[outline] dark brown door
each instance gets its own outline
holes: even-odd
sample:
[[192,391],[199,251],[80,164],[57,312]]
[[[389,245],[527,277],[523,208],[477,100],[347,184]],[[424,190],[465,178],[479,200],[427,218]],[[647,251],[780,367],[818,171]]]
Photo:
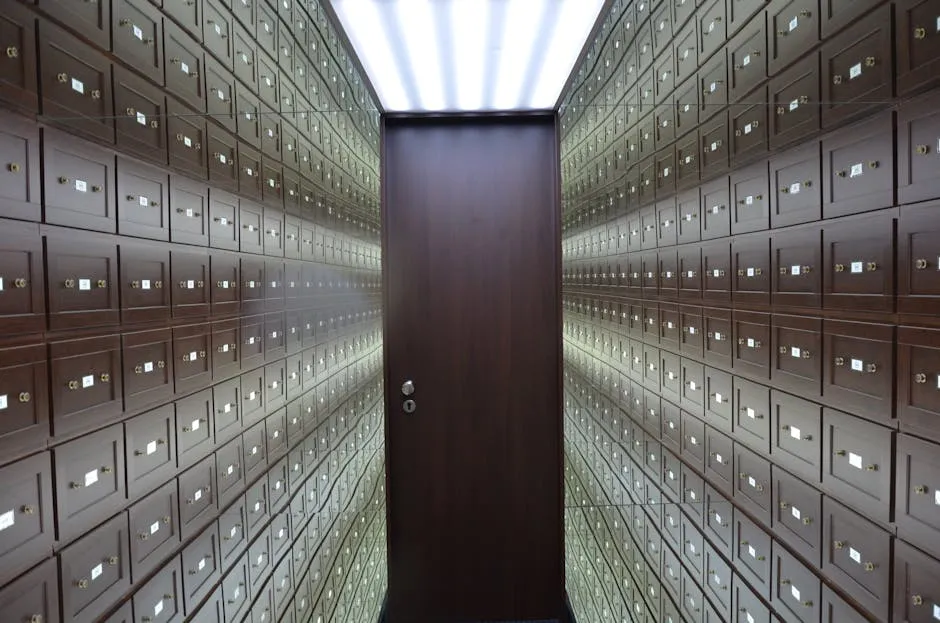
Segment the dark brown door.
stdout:
[[[387,119],[384,133],[386,326],[385,331],[386,373],[389,567],[388,620],[392,623],[560,619],[563,608],[562,439],[560,396],[560,265],[559,168],[554,117],[523,118]],[[403,383],[413,381],[414,394],[403,396]],[[415,412],[405,413],[404,402],[414,400]]]

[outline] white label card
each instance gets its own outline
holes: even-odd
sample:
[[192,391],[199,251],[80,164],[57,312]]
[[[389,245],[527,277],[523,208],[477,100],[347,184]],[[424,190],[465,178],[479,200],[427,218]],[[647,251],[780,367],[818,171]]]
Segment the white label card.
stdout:
[[748,348],[754,348],[756,343],[754,339],[752,338],[747,338],[746,343]]
[[71,88],[75,91],[81,94],[84,94],[84,84],[79,80],[72,78],[71,81]]
[[187,63],[181,61],[180,66],[180,70],[184,73],[188,74],[189,72],[189,67]]
[[791,32],[797,28],[799,24],[798,16],[794,16],[789,23],[789,31]]
[[861,553],[853,548],[849,548],[849,555],[852,560],[858,564],[861,564]]
[[189,136],[184,136],[183,142],[187,148],[191,148],[192,146],[192,141]]
[[792,194],[799,194],[801,191],[801,184],[797,182],[798,183],[793,183],[789,188],[789,193]]
[[791,508],[791,514],[795,519],[800,520],[802,519],[801,511],[797,507],[793,506]]
[[194,497],[194,501],[198,501],[201,500],[202,496],[202,489],[197,489],[193,497]]
[[226,471],[227,471],[227,475],[232,475],[234,472],[234,465],[229,465]]
[[15,523],[15,511],[12,509],[0,515],[0,532],[14,525]]
[[936,491],[935,492],[935,505],[940,506],[940,490]]
[[139,26],[135,25],[133,27],[133,33],[135,37],[139,40],[143,41],[143,32],[142,30]]
[[715,513],[714,516],[716,523],[721,524],[722,522],[722,518],[720,514],[719,513]]
[[[719,464],[723,464],[723,458],[721,454],[716,453],[715,455],[715,459]],[[717,519],[717,514],[716,517]]]
[[752,408],[748,407],[747,409],[746,407],[746,415],[751,419],[756,419],[756,411]]
[[142,280],[141,283],[141,288],[144,290],[150,290],[151,288],[151,281],[149,280]]
[[851,272],[854,274],[863,273],[863,262],[857,261],[851,263]]
[[92,568],[90,574],[92,582],[93,581],[100,577],[103,572],[103,564],[99,564]]
[[757,487],[757,483],[754,477],[748,477],[748,483],[752,488],[756,488]]
[[697,495],[695,491],[690,491],[689,493],[689,497],[693,500],[695,500],[697,499]]
[[689,386],[690,390],[695,391],[697,390],[697,385],[695,381],[690,381]]
[[862,67],[861,63],[858,63],[850,68],[849,73],[850,80],[854,79],[862,75]]
[[145,114],[137,111],[136,116],[136,120],[138,124],[142,125],[146,125],[147,121],[147,118]]
[[0,410],[4,410],[7,409],[8,405],[8,399],[6,394],[2,395],[0,395]]
[[714,397],[715,402],[719,404],[723,403],[723,397],[721,393],[716,393]]
[[798,427],[792,426],[791,425],[790,432],[790,436],[795,439],[800,439],[801,437],[801,431]]
[[754,277],[756,273],[755,268],[751,267],[750,267],[746,269],[746,273],[747,277]]
[[155,453],[157,449],[157,442],[155,441],[149,441],[146,447],[146,455],[150,455]]
[[[939,621],[940,621],[940,605],[933,605],[933,610],[932,614],[933,618]],[[940,23],[938,23],[938,32],[940,32]],[[938,22],[940,22],[940,19],[938,19]]]
[[91,279],[79,279],[79,291],[87,291],[91,290]]
[[861,456],[851,452],[849,452],[849,461],[850,465],[858,469],[862,469],[862,458]]
[[756,550],[753,546],[749,545],[748,546],[748,553],[751,557],[756,559],[757,555],[757,551]]
[[747,623],[755,623],[755,621],[752,615],[748,612],[746,612],[746,615]]
[[83,389],[91,387],[94,385],[94,375],[87,375],[82,378],[82,387]]
[[744,133],[745,135],[749,135],[753,130],[753,124],[749,123],[745,125],[744,129]]
[[856,359],[852,359],[850,363],[851,363],[851,369],[854,371],[863,371],[864,367],[864,361]]
[[158,616],[163,610],[163,604],[162,600],[156,603],[153,610],[154,610],[154,616]]
[[238,527],[234,526],[230,529],[230,538],[234,538],[236,536],[237,532],[237,528]]
[[742,66],[745,67],[749,66],[749,65],[751,61],[751,56],[746,54],[742,60]]
[[230,403],[228,403],[223,406],[223,411],[224,413],[228,413],[232,411],[231,410],[232,407]]
[[791,595],[792,595],[794,599],[799,601],[801,597],[801,594],[799,590],[796,586],[791,586]]
[[857,177],[863,175],[863,166],[860,162],[856,164],[852,165],[850,173],[851,178]]
[[159,522],[154,522],[150,527],[150,534],[152,535],[159,531],[160,527],[160,522],[158,521]]
[[789,107],[789,111],[791,112],[799,108],[799,99],[795,99],[790,102]]
[[791,347],[791,351],[790,353],[792,358],[800,358],[802,354],[802,350],[798,347]]
[[145,373],[149,373],[154,371],[154,366],[153,362],[147,362],[143,365],[143,369]]

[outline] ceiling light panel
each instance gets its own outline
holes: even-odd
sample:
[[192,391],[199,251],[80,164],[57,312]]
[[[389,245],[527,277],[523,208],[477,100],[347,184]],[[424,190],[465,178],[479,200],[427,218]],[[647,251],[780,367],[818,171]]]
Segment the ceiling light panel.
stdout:
[[552,109],[597,19],[605,0],[331,0],[332,5],[385,109],[390,112],[472,112]]

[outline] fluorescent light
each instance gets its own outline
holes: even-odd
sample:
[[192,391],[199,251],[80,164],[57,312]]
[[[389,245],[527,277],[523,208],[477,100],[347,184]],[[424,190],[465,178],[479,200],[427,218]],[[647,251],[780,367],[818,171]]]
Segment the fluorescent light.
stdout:
[[604,4],[604,0],[330,0],[385,109],[392,112],[518,110],[545,110],[553,107]]
[[450,3],[450,27],[453,34],[454,64],[458,69],[455,79],[457,89],[456,96],[456,107],[463,110],[472,110],[484,108],[485,71],[488,51],[487,47],[490,10],[490,3],[477,0],[456,0]]
[[390,46],[385,27],[381,20],[377,3],[354,0],[332,2],[338,17],[352,44],[367,75],[378,93],[384,107],[388,110],[406,110],[414,106],[406,93]]

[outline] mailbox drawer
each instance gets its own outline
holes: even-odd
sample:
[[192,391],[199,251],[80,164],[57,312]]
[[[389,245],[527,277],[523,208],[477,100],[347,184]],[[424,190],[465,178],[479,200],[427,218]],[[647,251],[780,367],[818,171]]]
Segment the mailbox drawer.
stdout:
[[[793,144],[814,134],[819,131],[821,122],[820,107],[816,105],[820,98],[820,59],[818,51],[773,78],[770,83],[768,96],[770,118],[769,141],[770,149],[775,150]],[[821,185],[816,187],[815,194],[820,193]]]
[[204,71],[205,58],[201,48],[188,34],[171,22],[166,21],[164,40],[166,59],[166,85],[167,91],[194,108],[197,112],[204,113],[206,109],[206,101]]
[[[699,130],[701,153],[701,174],[703,179],[709,178],[728,170],[730,150],[729,145],[729,123],[728,112],[722,112],[712,120],[702,125]],[[712,101],[716,97],[708,97],[710,107]]]
[[915,623],[927,622],[935,618],[936,609],[940,606],[940,590],[935,579],[940,571],[940,561],[930,557],[900,540],[895,542],[894,563],[894,620]]
[[733,457],[734,453],[732,439],[716,430],[706,426],[705,435],[706,456],[705,473],[706,478],[724,493],[729,496],[733,494],[735,481]]
[[898,415],[903,429],[936,440],[940,440],[940,401],[937,396],[940,392],[940,376],[935,371],[940,360],[940,334],[934,330],[909,327],[900,327],[898,340],[899,354],[898,358],[899,366],[897,383],[898,397]]
[[731,620],[737,623],[770,623],[771,619],[770,608],[759,599],[747,584],[735,579],[733,596],[733,611],[735,614]]
[[866,309],[889,312],[894,308],[894,210],[865,217],[857,217],[849,221],[827,224],[823,228],[824,252],[824,303],[827,308]]
[[736,302],[769,304],[770,300],[771,274],[769,237],[763,233],[745,236],[735,237],[732,243],[732,266],[734,273],[732,282],[733,288],[733,298]]
[[[0,221],[2,228],[0,235],[0,317],[3,321],[5,329],[12,334],[43,331],[45,323],[42,317],[45,311],[45,299],[43,289],[44,265],[42,251],[42,240],[35,224],[23,224],[11,221]],[[50,288],[55,288],[54,284],[50,283]]]
[[[218,2],[214,0],[204,0],[202,7],[203,15],[201,26],[203,40],[205,44],[205,48],[212,54],[230,71],[233,67],[234,57],[233,52],[234,28],[227,2]],[[198,22],[193,22],[192,27],[199,29],[200,25]]]
[[210,192],[209,211],[209,244],[212,248],[239,251],[239,201],[237,197],[228,193],[211,188]]
[[117,176],[118,233],[127,236],[134,236],[166,241],[169,237],[168,175],[163,171],[130,161],[123,158],[118,158]]
[[144,616],[155,622],[159,621],[168,623],[182,620],[183,604],[181,586],[179,558],[174,558],[153,577],[137,589],[132,599],[135,614],[143,620]]
[[211,326],[211,341],[213,377],[216,381],[227,378],[239,372],[240,368],[239,356],[240,340],[240,328],[238,319],[214,322]]
[[[702,311],[700,307],[680,306],[680,313],[681,338],[680,351],[684,355],[694,356],[700,359],[703,355],[703,334],[704,336]],[[695,272],[700,272],[697,262]],[[680,262],[680,269],[684,266]]]
[[774,390],[772,394],[773,411],[771,454],[775,463],[783,466],[792,472],[813,482],[818,482],[821,476],[822,454],[822,409],[814,403]]
[[180,508],[180,522],[182,539],[187,540],[199,532],[216,516],[215,477],[214,456],[208,456],[178,477],[178,481]]
[[[736,513],[734,520],[733,563],[735,570],[752,585],[763,599],[769,599],[771,588],[772,538],[760,527],[749,519],[742,513]],[[741,582],[735,581],[736,587],[741,586]]]
[[55,559],[48,559],[4,588],[0,593],[0,606],[11,621],[39,622],[59,620],[59,600],[58,577]]
[[822,487],[833,494],[839,500],[864,511],[869,518],[883,522],[891,521],[891,471],[892,449],[895,433],[891,430],[850,415],[826,408],[823,415],[823,462]]
[[934,2],[930,0],[903,0],[897,3],[897,49],[898,57],[897,78],[899,95],[906,95],[931,86],[935,81],[938,74],[938,50],[940,50],[940,30],[936,23],[938,13]]
[[[277,458],[287,451],[288,447],[287,440],[287,419],[286,410],[280,409],[279,411],[268,416],[265,421],[265,432],[267,440],[267,449],[269,462]],[[283,364],[278,364],[281,368],[281,373]]]
[[940,101],[935,91],[927,95],[913,100],[901,102],[898,108],[898,137],[897,146],[898,168],[898,202],[904,204],[933,199],[940,197],[940,187],[934,174],[940,148],[940,113],[937,108]]
[[731,151],[733,166],[739,166],[753,160],[755,156],[766,153],[768,145],[768,109],[764,103],[767,97],[767,89],[762,86],[745,98],[745,102],[759,101],[760,103],[741,107],[731,111]]
[[13,107],[31,112],[38,110],[36,56],[36,31],[34,14],[25,7],[13,4],[5,8],[4,14],[0,19],[0,39],[9,49],[0,72],[0,84],[3,92],[0,99]]
[[198,537],[183,550],[181,555],[182,569],[182,594],[185,604],[186,611],[191,615],[195,610],[200,601],[208,594],[220,577],[221,567],[219,556],[218,533],[216,524],[213,523]]
[[[240,277],[239,270],[239,259],[236,254],[213,250],[210,254],[210,277],[209,281],[212,316],[224,316],[233,314],[239,311],[240,304],[238,290]],[[231,357],[237,357],[236,352],[231,352]]]
[[163,560],[179,546],[180,538],[178,521],[179,505],[177,495],[177,485],[174,479],[131,506],[128,512],[130,531],[130,544],[131,570],[134,580],[138,582],[145,577]]
[[732,397],[733,393],[732,384],[732,375],[712,367],[705,367],[705,417],[710,425],[727,433],[731,433],[733,420]]
[[[702,255],[702,271],[704,275],[703,284],[703,299],[713,301],[727,301],[730,297],[732,286],[732,275],[730,245],[726,240],[702,245],[701,249]],[[708,354],[710,344],[706,340],[706,354]]]
[[38,31],[42,109],[44,118],[68,129],[70,133],[79,134],[90,139],[111,144],[115,141],[113,110],[111,63],[108,58],[87,44],[47,21],[42,21]]
[[825,321],[824,346],[828,359],[823,368],[823,401],[845,409],[851,409],[858,415],[879,421],[889,422],[893,416],[894,348],[895,328],[888,325],[834,321]]
[[[273,517],[270,526],[270,530],[274,549],[273,556],[278,558],[289,549],[291,542],[290,519],[290,511],[288,507]],[[290,567],[291,563],[289,555],[282,560]]]
[[734,493],[734,497],[742,507],[750,512],[766,524],[770,524],[772,514],[771,495],[771,466],[770,462],[739,444],[734,444],[735,468],[737,475]]
[[245,465],[244,469],[246,476],[246,480],[249,481],[264,473],[267,462],[267,454],[265,429],[263,420],[256,423],[243,433],[242,438],[242,442],[244,447]]
[[224,506],[230,502],[242,492],[245,483],[244,468],[244,450],[241,437],[237,437],[217,449],[215,453],[217,483],[216,484],[216,491],[220,506]]
[[196,112],[169,96],[167,100],[168,114],[168,147],[170,168],[189,176],[205,180],[208,176],[208,128],[205,116]]
[[173,374],[174,368],[172,342],[172,334],[170,328],[122,335],[123,351],[124,402],[126,410],[131,411],[168,401],[173,396]]
[[252,587],[261,586],[272,571],[273,563],[271,554],[272,550],[270,531],[264,530],[261,534],[249,547],[248,553],[249,569],[249,578]]
[[126,446],[127,476],[129,494],[132,498],[151,489],[156,485],[165,481],[175,472],[176,464],[175,433],[175,414],[174,405],[170,404],[125,421],[124,428],[124,438]]
[[114,66],[114,81],[115,121],[117,144],[121,150],[129,152],[138,157],[164,165],[167,163],[167,153],[166,98],[162,91],[129,71],[119,66]]
[[823,623],[870,623],[869,615],[863,615],[853,607],[839,597],[837,593],[824,584],[823,587],[823,608],[822,619]]
[[776,304],[809,307],[818,307],[822,299],[823,265],[822,261],[821,232],[818,226],[814,225],[775,233],[771,240],[773,264],[773,299]]
[[[206,57],[206,78],[207,110],[212,119],[221,125],[231,135],[237,135],[237,130],[236,83],[233,76],[213,59]],[[220,161],[219,163],[224,165],[229,163]]]
[[[731,337],[732,329],[731,311],[725,309],[711,308],[703,308],[703,314],[705,334],[705,358],[707,363],[730,369],[733,350]],[[724,272],[725,268],[720,270]]]
[[116,0],[112,4],[111,14],[113,39],[113,51],[115,56],[156,84],[162,86],[164,81],[163,34],[164,30],[163,17],[159,8],[144,0]]
[[[737,102],[753,89],[764,81],[767,76],[767,43],[766,22],[763,12],[749,21],[745,27],[729,42],[727,48],[729,70],[729,91],[730,101]],[[765,106],[760,107],[766,111]]]
[[[229,133],[211,124],[207,124],[206,134],[208,161],[208,179],[212,182],[213,192],[225,190],[230,191],[237,190],[239,181],[239,172],[241,168],[238,162],[238,147],[237,140]],[[218,231],[209,235],[213,237],[237,239],[237,232],[234,227],[229,227],[229,231],[225,229],[230,224],[215,220],[213,215],[213,222],[218,224]],[[221,248],[230,248],[221,244],[210,243]]]
[[705,404],[707,400],[707,377],[702,364],[683,358],[680,363],[681,375],[680,404],[686,409],[697,414],[703,414]]
[[707,544],[705,559],[706,575],[704,584],[707,588],[706,593],[717,607],[720,617],[713,621],[730,621],[732,604],[732,572],[730,566],[718,551]]
[[705,531],[708,535],[710,540],[725,551],[731,551],[733,532],[733,504],[727,498],[712,487],[706,484],[705,523]]
[[822,100],[824,104],[821,109],[823,126],[827,127],[860,117],[884,106],[883,102],[891,100],[893,95],[894,68],[893,45],[893,11],[889,3],[858,22],[846,28],[824,44],[821,51],[822,61]]
[[776,548],[774,554],[774,576],[775,582],[771,602],[776,609],[794,620],[809,623],[821,620],[821,583],[818,577],[808,568],[782,548]]
[[897,472],[896,519],[899,536],[921,547],[936,556],[940,554],[940,548],[937,544],[937,538],[940,533],[940,474],[940,462],[936,457],[936,445],[904,435],[898,437],[897,456]]
[[827,578],[835,582],[850,596],[880,620],[889,620],[890,585],[892,568],[892,536],[854,512],[827,497],[823,504],[824,528],[824,551],[822,571]]
[[727,15],[725,0],[712,0],[705,3],[699,2],[699,7],[696,18],[698,23],[699,53],[699,58],[703,61],[719,50],[726,40],[728,33],[727,27],[733,15],[740,19],[734,23],[732,32],[746,23],[753,11],[748,12],[747,16],[738,14],[736,5],[731,2],[732,14]]
[[64,541],[75,537],[123,507],[126,502],[124,453],[125,443],[122,426],[115,425],[57,447],[53,450],[56,468],[56,503],[59,539]]
[[178,467],[186,467],[208,453],[215,443],[213,434],[214,420],[213,399],[211,389],[205,390],[176,402],[175,406],[176,414],[175,422],[176,438],[176,457]]
[[270,503],[272,511],[279,509],[281,505],[287,501],[289,473],[289,466],[286,458],[283,458],[269,470],[267,475],[269,487]]
[[204,183],[196,182],[174,175],[171,179],[170,193],[172,206],[170,213],[170,239],[174,242],[191,244],[201,246],[207,246],[209,241],[208,222],[209,212],[209,193],[208,188]]
[[246,613],[248,607],[251,602],[249,590],[250,579],[248,571],[249,567],[247,552],[236,562],[234,566],[223,579],[221,585],[223,597],[223,608],[226,621],[236,621]]
[[734,319],[733,365],[736,370],[744,374],[767,380],[770,376],[771,354],[771,336],[770,315],[753,312],[741,312],[735,311]]
[[210,259],[206,250],[200,251],[186,252],[174,249],[171,253],[171,273],[173,285],[172,295],[173,311],[174,318],[184,318],[196,316],[208,316],[210,304]]
[[41,221],[40,175],[40,129],[29,124],[25,118],[5,113],[0,113],[0,123],[3,127],[0,131],[0,157],[6,165],[0,172],[0,216],[33,221]]
[[128,242],[122,242],[120,249],[121,298],[121,311],[123,322],[130,323],[153,321],[165,321],[169,318],[170,306],[170,291],[169,284],[170,268],[169,253],[163,248],[143,243]]
[[6,582],[17,574],[27,569],[38,560],[51,554],[54,539],[53,520],[54,509],[52,503],[53,493],[52,474],[49,453],[42,453],[16,462],[0,469],[0,496],[9,507],[0,518],[4,527],[0,532],[0,560],[3,564],[0,581]]
[[61,551],[59,558],[62,592],[62,608],[65,620],[86,623],[99,620],[118,598],[130,588],[128,523],[126,515],[121,513]]
[[729,208],[730,200],[729,181],[727,177],[724,177],[702,186],[701,191],[702,221],[702,239],[705,240],[729,236],[731,232],[730,216],[731,212]]
[[[703,279],[702,272],[701,248],[697,245],[684,245],[677,250],[678,269],[679,273],[678,286],[679,290],[678,294],[681,299],[693,301],[701,299],[702,295],[702,283]],[[689,346],[701,354],[701,333],[697,336],[693,335]]]
[[231,568],[236,558],[244,551],[248,544],[246,531],[247,523],[247,506],[246,497],[241,497],[219,516],[217,525],[220,538],[218,551],[221,557],[220,568]]
[[177,360],[174,367],[175,373],[175,386],[177,394],[182,394],[205,387],[211,384],[212,370],[212,356],[210,342],[209,325],[202,324],[180,327],[173,329],[173,347]]
[[769,42],[768,67],[771,75],[776,74],[790,65],[819,42],[819,8],[817,0],[775,0],[768,8],[768,22]]
[[817,397],[821,395],[821,385],[823,358],[822,353],[822,319],[805,316],[788,316],[776,314],[773,317],[773,330],[771,374],[773,384],[777,387],[805,396]]
[[122,400],[121,353],[119,336],[104,336],[95,338],[49,343],[52,392],[53,435],[60,436],[80,432],[115,419],[123,412]]
[[731,191],[732,205],[731,234],[739,234],[763,230],[769,228],[769,208],[770,202],[768,184],[768,170],[766,161],[743,170],[735,171],[731,176]]
[[48,370],[44,345],[27,346],[0,350],[0,405],[2,416],[0,427],[0,447],[6,460],[10,460],[44,447],[49,436],[48,389]]
[[823,216],[829,218],[862,212],[894,205],[894,191],[893,176],[895,155],[893,145],[893,112],[885,112],[877,115],[871,119],[824,137],[822,142],[824,191],[823,206]]
[[245,496],[246,518],[247,522],[246,526],[248,535],[252,538],[256,537],[266,525],[271,516],[270,511],[270,503],[268,491],[268,483],[266,478],[261,478],[247,490]]
[[822,514],[822,495],[815,489],[782,469],[773,466],[773,515],[772,522],[775,534],[788,545],[815,565],[819,566],[821,558]]
[[49,129],[44,129],[42,154],[45,221],[50,224],[115,233],[116,201],[112,191],[115,172],[115,162],[113,153]]
[[214,434],[217,442],[222,442],[230,438],[233,434],[237,434],[242,429],[242,422],[240,414],[240,378],[235,378],[229,381],[217,384],[212,388],[215,413],[215,422]]

